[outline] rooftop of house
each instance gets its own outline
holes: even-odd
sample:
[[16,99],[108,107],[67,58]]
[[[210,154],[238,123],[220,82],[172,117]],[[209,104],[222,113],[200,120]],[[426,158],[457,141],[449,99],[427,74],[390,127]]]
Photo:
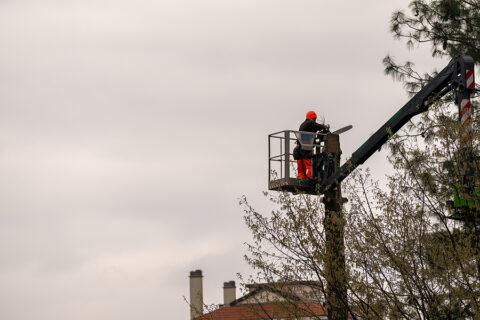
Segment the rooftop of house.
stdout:
[[195,318],[194,320],[245,320],[268,319],[293,318],[327,318],[327,311],[321,302],[323,301],[319,283],[311,281],[297,281],[293,282],[258,283],[246,285],[249,292],[246,295],[227,304],[221,305],[217,309]]
[[327,318],[327,311],[322,305],[310,303],[306,304],[301,303],[296,305],[288,305],[276,303],[265,303],[263,304],[253,304],[226,306],[220,308],[196,318],[193,320],[246,320],[269,319],[273,319],[305,317]]

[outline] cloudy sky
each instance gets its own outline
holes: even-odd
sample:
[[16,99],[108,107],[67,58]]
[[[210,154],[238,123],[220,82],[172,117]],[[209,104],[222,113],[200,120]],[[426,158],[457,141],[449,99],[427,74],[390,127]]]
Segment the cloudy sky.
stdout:
[[[325,1],[247,0],[0,0],[0,318],[9,320],[94,319],[189,319],[188,307],[181,296],[188,295],[188,271],[200,268],[204,274],[205,303],[221,303],[223,281],[234,280],[236,272],[250,273],[242,258],[249,237],[237,199],[245,194],[260,211],[268,207],[260,193],[267,188],[267,134],[286,129],[296,129],[310,108],[324,116],[333,129],[350,124],[355,128],[341,137],[344,156],[349,155],[407,101],[402,86],[383,74],[382,59],[388,53],[400,60],[412,59],[423,72],[443,65],[444,61],[433,61],[427,50],[406,51],[404,44],[394,40],[387,30],[392,11],[407,7],[408,0]],[[386,167],[385,154],[377,153],[366,163],[379,178]]]

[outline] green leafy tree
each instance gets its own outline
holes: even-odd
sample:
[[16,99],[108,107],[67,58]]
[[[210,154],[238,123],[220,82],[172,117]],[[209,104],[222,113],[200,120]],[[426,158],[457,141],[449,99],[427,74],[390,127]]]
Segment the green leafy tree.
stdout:
[[[456,214],[446,203],[452,199],[455,186],[461,185],[466,162],[474,167],[472,180],[478,184],[480,179],[478,167],[479,131],[478,112],[473,113],[472,158],[465,159],[459,140],[458,108],[453,103],[453,95],[447,95],[432,106],[428,112],[408,123],[403,131],[393,136],[389,143],[389,160],[393,167],[386,186],[380,186],[370,178],[368,170],[356,170],[344,184],[343,189],[350,201],[343,208],[345,219],[345,255],[347,266],[348,301],[343,302],[353,319],[480,319],[480,227],[476,217],[478,208],[462,210],[461,215],[469,215],[471,219],[465,222],[449,219]],[[324,220],[328,215],[319,197],[277,193],[267,195],[278,208],[269,214],[258,213],[244,198],[241,202],[245,209],[245,220],[255,239],[249,246],[250,254],[245,258],[258,272],[258,278],[265,282],[310,280],[317,284],[315,300],[319,303],[327,301],[325,257],[325,233]],[[463,1],[457,0],[425,1],[419,0],[410,3],[408,12],[400,11],[392,13],[391,32],[400,39],[405,39],[410,48],[425,44],[430,45],[433,57],[452,57],[459,54],[472,56],[475,61],[480,61],[480,0]],[[435,73],[423,74],[416,71],[412,62],[398,64],[389,56],[384,61],[386,73],[403,82],[410,95],[419,91]],[[471,103],[475,109],[478,105],[475,96]]]

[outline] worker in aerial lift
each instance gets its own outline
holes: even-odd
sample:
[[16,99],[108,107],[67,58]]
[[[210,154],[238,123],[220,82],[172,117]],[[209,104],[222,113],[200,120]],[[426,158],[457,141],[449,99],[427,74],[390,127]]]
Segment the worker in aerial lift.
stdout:
[[[298,140],[297,142],[296,153],[298,154],[297,165],[297,179],[304,179],[312,177],[311,160],[313,155],[313,151],[301,150]],[[315,133],[319,131],[323,133],[329,132],[329,125],[320,124],[316,122],[317,116],[314,111],[308,111],[306,115],[306,120],[300,125],[299,130],[300,131],[314,132]]]

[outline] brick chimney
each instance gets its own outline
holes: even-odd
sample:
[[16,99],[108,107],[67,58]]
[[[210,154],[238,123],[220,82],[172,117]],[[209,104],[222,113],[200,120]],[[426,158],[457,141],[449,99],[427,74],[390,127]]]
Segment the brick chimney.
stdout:
[[226,305],[236,300],[236,288],[235,281],[230,281],[228,282],[224,282],[223,286],[224,304]]
[[189,275],[190,281],[190,319],[192,319],[203,315],[203,278],[202,271],[200,270],[190,271],[190,277]]

